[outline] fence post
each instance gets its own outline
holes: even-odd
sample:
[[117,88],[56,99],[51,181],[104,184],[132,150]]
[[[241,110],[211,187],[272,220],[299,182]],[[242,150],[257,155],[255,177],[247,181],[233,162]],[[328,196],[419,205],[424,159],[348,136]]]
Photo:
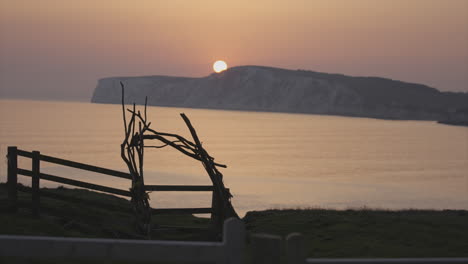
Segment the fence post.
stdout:
[[286,255],[287,263],[290,264],[301,264],[305,263],[306,257],[306,251],[305,247],[304,238],[300,233],[290,233],[286,238]]
[[219,232],[221,231],[221,227],[223,224],[222,220],[220,207],[221,207],[219,196],[215,188],[212,192],[212,206],[211,204],[212,209],[210,223],[215,233]]
[[262,234],[255,234],[251,236],[252,254],[252,263],[265,264],[281,264],[281,258],[283,245],[281,237],[276,235]]
[[15,146],[9,146],[8,149],[7,160],[8,158],[7,180],[8,196],[9,204],[9,208],[11,212],[16,212],[17,210],[17,147]]
[[40,186],[39,182],[40,178],[40,152],[38,151],[32,151],[32,174],[33,172],[32,179],[32,209],[34,216],[38,216],[40,212],[39,205],[40,207]]
[[243,263],[243,257],[245,245],[245,227],[244,222],[236,218],[228,218],[224,223],[223,230],[223,242],[225,250],[224,259],[226,264],[239,264]]

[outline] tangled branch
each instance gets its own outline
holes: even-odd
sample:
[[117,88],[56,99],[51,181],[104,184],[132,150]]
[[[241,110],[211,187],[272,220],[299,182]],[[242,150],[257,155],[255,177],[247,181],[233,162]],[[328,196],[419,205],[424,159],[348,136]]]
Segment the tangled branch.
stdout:
[[[218,215],[221,222],[228,217],[238,217],[230,202],[231,195],[228,189],[225,188],[223,181],[223,175],[216,167],[226,168],[228,166],[215,162],[214,159],[203,147],[194,128],[186,115],[182,113],[180,114],[191,134],[194,142],[188,140],[180,135],[156,131],[150,127],[151,123],[147,121],[147,96],[145,99],[144,112],[137,111],[134,103],[132,109],[125,109],[124,94],[124,84],[120,82],[122,90],[122,108],[125,134],[124,139],[121,145],[121,156],[127,166],[132,177],[132,200],[139,224],[139,228],[149,234],[151,211],[148,200],[148,196],[144,189],[144,173],[143,168],[145,148],[153,148],[157,149],[167,147],[171,147],[177,150],[183,154],[201,162],[209,176],[215,188],[215,194],[221,202]],[[156,140],[163,144],[145,146],[145,140]],[[130,121],[127,123],[126,113],[128,112],[131,116]]]

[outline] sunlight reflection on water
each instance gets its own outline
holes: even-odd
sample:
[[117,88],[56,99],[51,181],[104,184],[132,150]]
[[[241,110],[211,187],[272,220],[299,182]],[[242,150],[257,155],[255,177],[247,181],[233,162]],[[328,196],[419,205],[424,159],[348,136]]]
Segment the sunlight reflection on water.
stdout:
[[[405,208],[468,209],[468,128],[442,125],[425,121],[393,121],[359,118],[295,114],[246,112],[154,107],[149,107],[148,115],[154,129],[191,137],[178,113],[185,112],[191,120],[208,152],[219,162],[227,164],[228,168],[222,170],[226,184],[234,195],[233,202],[240,215],[250,210],[273,208],[310,207],[340,208],[363,207],[397,209]],[[123,134],[120,106],[84,103],[1,100],[0,109],[0,154],[5,158],[7,145],[15,145],[24,150],[38,150],[44,154],[109,168],[126,171],[125,164],[121,161],[119,149]],[[146,184],[211,184],[199,162],[186,157],[172,149],[147,150],[145,154]],[[150,193],[152,206],[169,207],[210,206],[211,195],[207,193]],[[130,188],[129,181],[44,163],[41,168],[46,172],[125,189]],[[6,180],[6,161],[3,157],[0,168],[1,182]],[[20,160],[20,167],[30,168],[30,160]],[[21,182],[28,182],[29,178],[21,177]]]

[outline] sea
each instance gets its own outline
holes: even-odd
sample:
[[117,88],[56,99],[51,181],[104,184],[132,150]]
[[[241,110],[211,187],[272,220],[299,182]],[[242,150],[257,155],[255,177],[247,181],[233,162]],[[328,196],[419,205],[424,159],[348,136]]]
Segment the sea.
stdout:
[[[224,182],[233,195],[232,202],[238,213],[242,216],[248,211],[285,208],[374,209],[396,210],[403,209],[468,209],[468,127],[444,125],[431,121],[401,121],[319,115],[215,110],[162,107],[148,107],[147,115],[153,129],[163,132],[175,133],[191,140],[190,134],[179,113],[184,113],[189,117],[207,151],[219,163],[226,164],[227,168],[221,170],[224,176]],[[97,104],[80,102],[36,101],[0,99],[0,182],[6,182],[7,165],[6,152],[8,146],[16,146],[20,149],[30,151],[37,150],[43,154],[122,171],[128,171],[120,156],[120,146],[124,137],[124,130],[121,105]],[[165,184],[210,185],[210,180],[201,163],[169,147],[158,149],[145,149],[144,166],[145,182],[152,185]],[[164,208],[211,207],[211,194],[204,192],[153,192],[149,194],[152,208]],[[41,171],[50,174],[128,190],[131,186],[128,180],[42,162]],[[31,159],[19,158],[19,168],[31,169]],[[55,187],[59,184],[42,180],[40,186]],[[30,177],[19,176],[19,181],[30,186]],[[147,142],[156,146],[161,142]]]

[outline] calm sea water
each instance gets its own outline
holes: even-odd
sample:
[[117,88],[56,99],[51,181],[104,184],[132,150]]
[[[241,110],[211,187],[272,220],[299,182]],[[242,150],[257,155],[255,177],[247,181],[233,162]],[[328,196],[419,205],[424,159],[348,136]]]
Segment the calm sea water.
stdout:
[[[190,135],[179,115],[183,111],[190,118],[207,150],[217,161],[229,165],[223,171],[225,183],[234,195],[233,202],[236,209],[242,216],[246,211],[273,208],[319,207],[340,209],[365,207],[392,209],[416,208],[423,209],[468,209],[468,128],[443,125],[425,121],[391,121],[371,119],[313,115],[206,110],[176,108],[148,107],[148,115],[154,129],[180,134],[190,139]],[[11,144],[25,150],[38,150],[44,154],[109,168],[127,171],[120,157],[120,144],[123,138],[122,112],[119,105],[105,105],[86,103],[0,100],[0,181],[6,181],[6,148]],[[211,184],[200,163],[187,157],[172,149],[148,149],[145,154],[146,184]],[[150,194],[152,207],[171,207],[210,206],[211,195],[207,193],[154,193]],[[57,166],[53,164],[41,163],[41,169],[48,173],[128,189],[131,184],[126,180]],[[20,159],[20,167],[30,169],[30,160]],[[29,183],[30,178],[20,177],[22,183]],[[43,181],[44,186],[57,186],[53,183]]]

